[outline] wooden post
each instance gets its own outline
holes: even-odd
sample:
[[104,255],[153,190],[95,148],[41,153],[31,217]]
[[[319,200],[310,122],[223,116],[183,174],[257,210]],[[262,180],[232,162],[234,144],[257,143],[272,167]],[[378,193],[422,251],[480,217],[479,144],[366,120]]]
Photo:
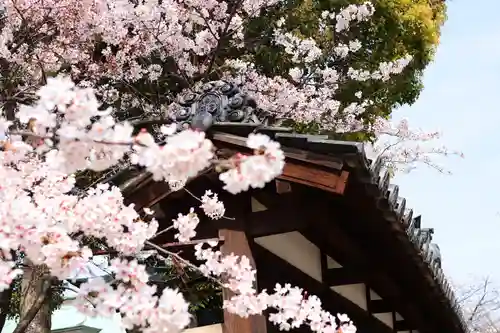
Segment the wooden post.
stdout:
[[[263,315],[251,316],[247,318],[243,318],[237,315],[224,310],[224,316],[223,333],[267,333],[266,320]],[[224,238],[224,243],[220,251],[225,255],[233,254],[246,256],[250,261],[251,265],[255,268],[255,262],[250,248],[248,242],[247,237],[244,231],[238,231],[226,229],[221,229],[218,236]],[[223,290],[223,296],[224,300],[231,298],[231,291]]]

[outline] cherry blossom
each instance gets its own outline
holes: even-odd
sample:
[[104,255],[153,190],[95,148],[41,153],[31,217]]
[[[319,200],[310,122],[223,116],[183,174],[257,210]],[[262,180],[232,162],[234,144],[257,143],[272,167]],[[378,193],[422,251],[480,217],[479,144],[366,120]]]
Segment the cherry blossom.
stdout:
[[373,128],[378,137],[377,141],[369,147],[368,153],[373,158],[381,158],[385,166],[394,172],[399,171],[408,172],[415,168],[418,163],[423,163],[441,173],[451,173],[435,161],[435,156],[457,156],[463,158],[464,156],[462,152],[449,149],[445,146],[436,144],[441,138],[441,133],[437,131],[427,132],[420,129],[415,130],[411,129],[407,119],[403,119],[397,123],[395,123],[381,119],[373,124]]
[[4,291],[4,290],[8,289],[13,280],[19,275],[22,274],[22,270],[14,268],[15,267],[15,263],[11,261],[6,261],[2,260],[1,262],[0,260],[0,276],[3,278],[0,278],[0,292]]
[[[120,188],[101,183],[84,190],[76,188],[76,173],[87,170],[104,171],[125,161],[150,173],[154,180],[166,182],[172,191],[188,191],[186,184],[207,169],[222,170],[219,177],[226,191],[235,194],[254,188],[261,188],[281,174],[285,165],[285,156],[279,144],[263,134],[250,134],[246,142],[251,154],[238,154],[226,159],[218,158],[216,147],[205,133],[171,124],[170,114],[178,108],[175,95],[187,84],[191,90],[201,85],[212,75],[238,86],[279,122],[289,120],[299,123],[317,123],[321,129],[342,132],[365,130],[377,134],[391,133],[402,139],[424,138],[425,134],[414,136],[404,123],[396,130],[382,118],[367,124],[357,117],[375,105],[361,90],[355,93],[352,104],[342,105],[335,96],[343,83],[350,81],[389,80],[403,71],[412,60],[412,55],[381,64],[374,70],[350,67],[349,57],[365,47],[357,38],[325,45],[312,38],[304,38],[287,29],[287,18],[279,18],[273,25],[273,42],[293,64],[288,77],[265,75],[252,61],[251,57],[216,59],[222,40],[235,47],[244,47],[245,23],[280,2],[273,0],[241,0],[237,5],[226,1],[199,1],[147,0],[136,3],[126,0],[98,1],[59,0],[33,1],[6,0],[2,4],[3,17],[0,38],[0,59],[5,61],[6,92],[15,103],[5,104],[0,114],[0,235],[0,291],[6,289],[21,272],[5,254],[21,250],[33,265],[46,265],[53,277],[63,280],[83,268],[93,254],[81,239],[85,236],[99,239],[120,255],[109,263],[114,280],[94,279],[82,284],[77,300],[79,309],[89,315],[112,316],[119,312],[124,329],[140,328],[143,333],[180,332],[190,323],[189,305],[178,290],[167,288],[158,293],[155,286],[149,285],[146,267],[137,260],[145,246],[156,249],[158,257],[174,257],[182,263],[198,270],[235,294],[223,304],[227,310],[244,317],[272,309],[269,319],[283,331],[306,324],[315,332],[354,332],[355,328],[346,315],[331,315],[322,309],[320,300],[297,287],[277,285],[272,292],[255,290],[256,274],[248,258],[218,251],[213,243],[196,245],[195,256],[204,263],[198,267],[152,242],[158,231],[159,223],[147,207],[141,216],[132,205],[126,205]],[[349,5],[338,13],[325,11],[318,22],[318,34],[343,33],[348,37],[351,28],[369,19],[375,11],[369,2],[358,5]],[[181,213],[171,222],[179,242],[187,242],[196,236],[196,228],[200,220],[193,207],[185,216]],[[134,84],[165,84],[166,78],[175,78],[175,88],[160,103],[136,90]],[[215,193],[208,190],[199,200],[201,210],[212,219],[226,218],[226,208]],[[136,132],[132,119],[120,116],[132,109],[139,109],[144,117],[159,116],[160,130]],[[328,65],[326,60],[334,60],[343,66]]]
[[206,215],[213,219],[219,219],[224,216],[225,210],[224,204],[219,200],[217,194],[212,192],[211,190],[207,190],[201,198],[202,205],[200,206],[203,210]]
[[270,140],[267,136],[260,134],[250,134],[247,141],[247,147],[254,149],[254,155],[249,156],[240,154],[234,157],[231,162],[235,167],[225,172],[220,175],[220,180],[225,183],[224,189],[233,194],[248,190],[250,187],[255,188],[262,188],[267,183],[276,177],[281,174],[283,168],[285,163],[285,157],[283,152],[281,151],[279,143]]
[[174,236],[181,242],[186,242],[193,238],[196,234],[195,230],[200,221],[198,217],[193,208],[191,208],[190,212],[185,215],[179,213],[178,218],[173,221],[173,226],[180,232]]

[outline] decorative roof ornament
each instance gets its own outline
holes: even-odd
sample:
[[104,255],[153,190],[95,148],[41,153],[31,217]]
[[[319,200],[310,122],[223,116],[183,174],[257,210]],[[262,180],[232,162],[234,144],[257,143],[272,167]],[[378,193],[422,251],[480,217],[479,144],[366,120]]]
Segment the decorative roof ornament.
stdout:
[[180,128],[186,128],[190,127],[199,130],[206,131],[211,128],[214,124],[223,124],[228,125],[232,123],[237,124],[246,124],[267,126],[271,118],[269,113],[257,108],[257,104],[255,100],[245,93],[240,90],[236,85],[223,81],[213,81],[205,84],[195,91],[191,91],[180,96],[178,100],[180,107],[173,116],[173,120],[178,123]]

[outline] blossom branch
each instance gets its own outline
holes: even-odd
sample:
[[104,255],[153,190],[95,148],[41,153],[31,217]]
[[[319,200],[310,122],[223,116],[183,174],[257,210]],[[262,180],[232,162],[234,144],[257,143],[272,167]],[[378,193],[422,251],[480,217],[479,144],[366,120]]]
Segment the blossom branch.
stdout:
[[219,280],[207,274],[202,272],[199,267],[198,267],[189,261],[181,257],[181,256],[174,252],[168,250],[157,245],[150,241],[146,241],[145,244],[155,249],[159,252],[165,255],[174,257],[175,258],[180,262],[186,266],[192,269],[201,273],[221,287],[224,287],[224,284]]

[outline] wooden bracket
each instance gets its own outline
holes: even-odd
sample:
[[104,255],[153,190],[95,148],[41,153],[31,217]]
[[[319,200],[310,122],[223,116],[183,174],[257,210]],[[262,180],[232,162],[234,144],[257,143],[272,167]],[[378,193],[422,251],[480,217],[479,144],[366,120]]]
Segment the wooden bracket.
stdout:
[[342,171],[340,175],[311,166],[306,166],[288,161],[285,165],[282,175],[278,177],[280,179],[302,184],[338,194],[342,194],[344,193],[349,173],[346,171]]

